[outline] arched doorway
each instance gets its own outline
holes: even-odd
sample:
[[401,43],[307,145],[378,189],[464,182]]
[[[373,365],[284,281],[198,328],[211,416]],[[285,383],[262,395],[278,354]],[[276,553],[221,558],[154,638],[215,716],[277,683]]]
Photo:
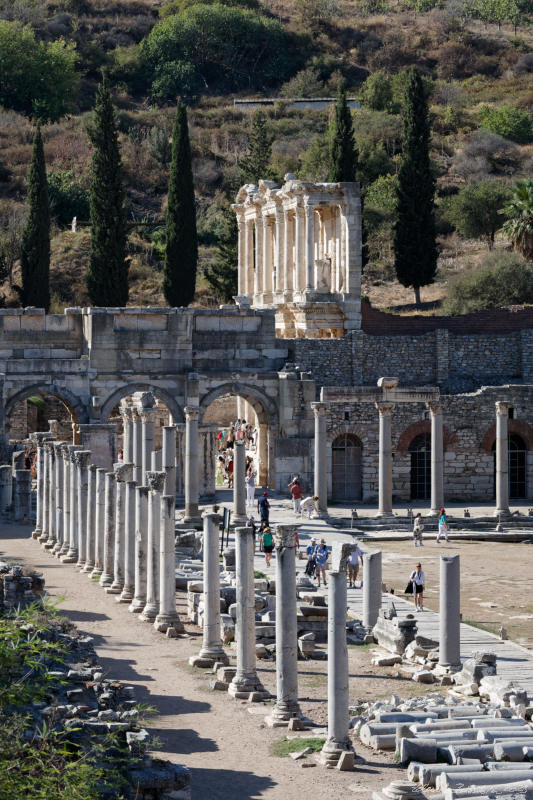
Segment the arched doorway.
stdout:
[[63,387],[59,388],[53,385],[46,385],[34,384],[21,390],[7,400],[5,406],[5,423],[8,440],[15,442],[25,440],[31,433],[49,430],[49,421],[54,420],[51,430],[56,439],[71,441],[76,438],[76,425],[87,422],[87,413],[79,398],[75,396]]
[[[527,497],[527,444],[521,436],[515,433],[510,433],[508,439],[508,469],[509,497],[515,499],[523,498]],[[494,488],[496,484],[496,445],[495,441],[492,447],[494,455]]]
[[335,439],[332,444],[332,500],[341,501],[351,501],[360,500],[362,496],[362,444],[358,437],[352,434],[342,434]]
[[428,499],[431,495],[431,434],[426,432],[418,435],[412,440],[409,446],[410,460],[410,491],[412,500]]

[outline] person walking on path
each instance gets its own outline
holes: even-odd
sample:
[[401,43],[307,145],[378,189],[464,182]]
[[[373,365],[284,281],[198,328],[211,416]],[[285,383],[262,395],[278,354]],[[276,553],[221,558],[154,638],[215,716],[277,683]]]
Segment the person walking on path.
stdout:
[[315,551],[316,575],[319,588],[320,586],[321,575],[322,577],[324,586],[327,587],[326,574],[326,568],[328,556],[328,549],[325,540],[321,538],[320,543],[316,548]]
[[289,486],[292,498],[293,504],[293,510],[296,515],[301,515],[301,502],[303,495],[303,491],[299,482],[296,478]]
[[422,517],[420,511],[415,517],[414,521],[413,530],[413,538],[414,546],[423,546],[422,535],[423,530]]
[[265,554],[265,558],[266,566],[269,567],[271,561],[273,549],[273,538],[271,530],[268,526],[263,529],[262,536],[263,550]]
[[444,535],[447,543],[449,542],[448,531],[449,531],[445,509],[443,507],[440,511],[438,523],[438,532],[436,540],[438,544],[442,535]]
[[256,476],[255,469],[252,462],[249,468],[246,475],[245,479],[247,494],[247,498],[246,502],[247,506],[254,507],[255,489],[255,480]]
[[423,594],[425,586],[425,575],[422,570],[421,563],[418,563],[414,571],[411,573],[410,580],[412,584],[412,590],[416,611],[423,611]]
[[355,550],[351,551],[347,559],[349,588],[355,588],[355,585],[359,569],[359,564],[363,565],[363,554],[357,542],[356,545]]
[[259,499],[257,505],[257,509],[260,516],[260,520],[268,526],[269,522],[269,510],[270,506],[268,500],[268,495],[265,491]]

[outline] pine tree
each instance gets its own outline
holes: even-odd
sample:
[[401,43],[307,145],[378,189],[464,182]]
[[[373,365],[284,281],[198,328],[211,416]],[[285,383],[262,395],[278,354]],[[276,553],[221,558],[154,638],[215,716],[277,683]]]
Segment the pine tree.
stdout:
[[126,226],[122,177],[122,168],[115,114],[110,91],[105,76],[97,91],[93,125],[89,131],[89,136],[94,148],[90,194],[91,242],[87,287],[90,301],[95,306],[111,306],[122,307],[126,305],[129,293],[128,280],[128,263],[126,259]]
[[21,244],[21,285],[18,290],[22,305],[40,307],[49,310],[50,300],[49,270],[50,266],[50,215],[46,169],[42,137],[39,122],[35,129],[31,162],[28,175],[28,189],[27,193],[28,217],[22,233]]
[[163,290],[166,300],[171,307],[187,306],[192,302],[195,292],[198,252],[194,188],[186,106],[180,102],[177,108],[172,137],[172,155],[169,184],[166,224],[166,246],[163,285]]
[[239,160],[239,185],[248,184],[258,184],[259,180],[270,180],[276,178],[269,164],[272,152],[273,136],[269,133],[266,118],[261,110],[256,110],[252,118],[248,142],[248,153]]
[[355,180],[355,174],[357,166],[357,156],[351,112],[347,104],[345,86],[343,80],[338,84],[337,101],[330,129],[329,174],[329,182],[350,182]]
[[414,67],[410,73],[406,88],[403,113],[402,159],[398,177],[398,200],[394,239],[395,267],[397,277],[401,284],[414,289],[416,305],[420,304],[420,287],[433,283],[437,265],[437,255],[434,210],[435,181],[431,169],[429,152],[430,138],[430,124],[426,91],[419,71]]
[[205,278],[216,296],[224,303],[230,302],[237,293],[238,287],[238,230],[236,214],[228,204],[222,212],[217,247],[217,253],[214,263],[205,272]]

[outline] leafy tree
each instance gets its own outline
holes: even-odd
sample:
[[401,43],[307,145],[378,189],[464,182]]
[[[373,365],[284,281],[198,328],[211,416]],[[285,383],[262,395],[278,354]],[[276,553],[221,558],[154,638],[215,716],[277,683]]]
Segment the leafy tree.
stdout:
[[458,194],[449,198],[445,212],[445,216],[460,234],[467,238],[486,238],[489,249],[493,248],[496,231],[501,228],[505,218],[502,210],[502,206],[508,197],[509,193],[506,187],[497,181],[489,180],[484,180],[477,183],[468,184],[460,190]]
[[520,144],[527,144],[533,140],[533,128],[531,118],[527,111],[507,106],[503,106],[499,108],[492,108],[484,106],[480,113],[483,128]]
[[383,70],[379,70],[371,73],[365,81],[362,88],[361,97],[364,107],[377,111],[388,111],[392,103],[393,95],[391,82],[389,78]]
[[43,308],[48,311],[50,304],[49,270],[50,266],[50,215],[45,160],[40,125],[36,124],[30,168],[29,167],[27,196],[28,218],[22,234],[21,247],[21,286],[18,290],[22,306],[34,306]]
[[198,253],[195,200],[186,106],[179,102],[176,112],[172,138],[172,157],[169,183],[166,225],[166,245],[163,284],[163,290],[166,301],[173,307],[186,306],[192,302],[195,292]]
[[75,70],[76,52],[73,44],[68,44],[61,40],[48,43],[36,40],[34,32],[29,26],[23,26],[19,23],[0,20],[0,104],[31,117],[36,117],[43,122],[56,121],[71,109],[78,85],[78,76]]
[[238,178],[239,185],[250,183],[257,184],[260,179],[274,179],[275,175],[269,165],[272,153],[273,135],[269,133],[266,119],[261,109],[253,113],[248,140],[248,152],[238,162],[239,171]]
[[311,140],[302,158],[302,164],[299,173],[299,177],[304,180],[308,180],[318,182],[324,182],[328,180],[329,160],[330,153],[329,140],[327,134],[317,134]]
[[513,243],[515,249],[528,259],[533,259],[533,178],[517,181],[510,198],[504,208],[507,219],[503,226],[503,232]]
[[[178,14],[182,14],[185,10],[194,5],[198,5],[197,0],[172,0],[164,5],[159,9],[159,17],[164,18]],[[242,7],[250,9],[259,9],[260,7],[257,0],[202,0],[204,5],[212,5],[216,3],[227,6]]]
[[365,197],[366,204],[385,211],[395,215],[397,203],[398,179],[396,175],[389,174],[378,177],[368,188]]
[[357,164],[357,154],[355,143],[352,118],[350,110],[347,104],[345,86],[341,80],[338,87],[337,98],[334,115],[330,127],[329,182],[354,181]]
[[430,139],[429,113],[426,93],[419,70],[414,67],[410,73],[405,96],[403,115],[403,138],[402,159],[398,177],[398,193],[397,218],[394,235],[395,268],[397,277],[402,285],[414,288],[416,305],[420,304],[420,288],[433,282],[437,265],[437,254],[434,211],[435,180],[431,169],[429,153]]
[[465,314],[486,309],[533,302],[533,264],[522,261],[516,254],[498,252],[494,252],[486,257],[481,267],[471,268],[463,273],[449,286],[448,295],[444,303],[444,311],[449,314]]
[[74,216],[83,221],[89,220],[90,210],[89,193],[75,178],[71,169],[50,173],[48,180],[48,190],[51,215],[59,225],[69,225]]
[[236,215],[228,203],[222,212],[218,234],[217,252],[215,260],[211,267],[207,268],[204,274],[207,281],[216,296],[224,303],[230,302],[237,293],[238,289],[238,271],[237,267],[238,259],[238,229]]
[[486,22],[497,23],[499,30],[503,22],[510,22],[515,21],[519,17],[520,11],[518,4],[513,0],[474,0],[472,15]]
[[302,62],[303,55],[297,41],[288,34],[277,20],[265,17],[253,11],[214,3],[193,5],[180,14],[170,16],[155,25],[141,45],[141,56],[154,88],[164,77],[166,98],[193,91],[230,91],[247,90],[276,85],[287,79]]
[[111,306],[122,307],[126,305],[129,293],[128,280],[128,263],[126,259],[126,239],[124,197],[122,178],[122,168],[115,113],[107,81],[105,76],[97,91],[93,125],[89,130],[89,136],[94,148],[90,193],[91,240],[89,267],[87,277],[87,286],[90,302],[96,306]]

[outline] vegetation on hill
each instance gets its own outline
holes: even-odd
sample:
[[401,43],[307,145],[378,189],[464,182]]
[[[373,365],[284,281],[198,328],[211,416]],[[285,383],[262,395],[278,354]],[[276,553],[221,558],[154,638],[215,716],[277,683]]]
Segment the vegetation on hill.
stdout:
[[[126,259],[129,266],[129,303],[165,303],[162,291],[172,130],[178,97],[187,104],[199,250],[195,301],[207,305],[232,296],[234,281],[230,268],[235,232],[228,227],[228,206],[243,175],[242,165],[253,150],[253,115],[233,107],[237,96],[276,96],[279,101],[263,109],[263,135],[271,148],[265,176],[281,180],[287,171],[311,180],[326,180],[329,172],[329,131],[333,111],[290,111],[285,99],[294,96],[333,96],[343,78],[348,96],[358,96],[363,106],[352,113],[358,178],[362,186],[367,256],[363,290],[379,306],[409,303],[412,289],[403,289],[394,274],[393,233],[397,218],[398,176],[402,159],[402,106],[410,67],[418,66],[429,101],[431,171],[435,185],[435,222],[439,255],[434,284],[422,289],[422,300],[439,301],[446,295],[446,284],[466,267],[476,271],[489,243],[497,251],[516,246],[532,259],[527,193],[512,206],[516,182],[530,179],[533,160],[533,64],[533,0],[279,0],[173,0],[167,3],[151,0],[0,0],[0,277],[6,277],[2,292],[8,305],[20,302],[13,286],[20,283],[20,245],[28,211],[26,196],[34,123],[40,120],[48,175],[51,219],[51,310],[89,301],[85,281],[90,258],[89,195],[93,149],[88,133],[98,85],[105,70],[115,106],[125,200]],[[217,265],[223,269],[218,288],[207,278]],[[77,233],[68,230],[73,216],[78,218]]]

